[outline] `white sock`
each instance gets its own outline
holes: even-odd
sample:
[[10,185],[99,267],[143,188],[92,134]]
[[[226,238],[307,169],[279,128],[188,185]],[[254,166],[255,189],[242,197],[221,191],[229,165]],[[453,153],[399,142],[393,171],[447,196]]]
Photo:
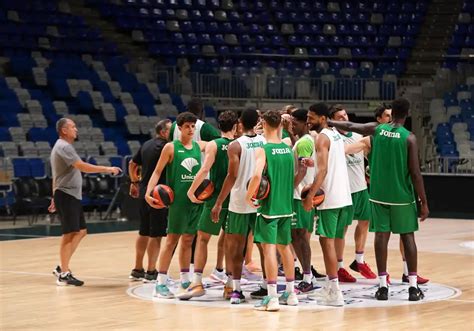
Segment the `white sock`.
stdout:
[[268,286],[267,281],[265,278],[262,282],[261,287],[264,289],[268,289]]
[[287,280],[286,285],[286,292],[291,293],[295,292],[294,291],[294,281],[290,281],[288,282]]
[[185,283],[190,281],[189,272],[180,272],[180,279],[181,283]]
[[277,284],[267,284],[268,291],[268,295],[271,297],[278,297],[277,292]]
[[227,275],[227,281],[225,286],[228,287],[233,287],[233,280],[231,275]]
[[355,254],[355,258],[357,262],[358,263],[363,264],[364,262],[364,253],[357,253]]
[[196,284],[202,284],[202,273],[195,272],[193,275],[193,283]]
[[379,275],[379,287],[388,287],[387,284],[387,276],[386,274],[384,275]]
[[410,275],[408,276],[409,280],[409,286],[412,287],[417,287],[417,275]]
[[233,285],[233,291],[241,291],[241,280],[239,279],[235,279],[232,281]]
[[344,268],[343,260],[339,261],[338,262],[338,269],[343,268]]
[[303,281],[307,283],[311,283],[312,281],[312,277],[314,276],[310,273],[308,274],[304,274],[303,277]]
[[409,274],[407,262],[404,259],[403,264],[403,274],[406,276],[410,275]]
[[169,276],[165,273],[159,273],[158,276],[158,284],[161,285],[166,285],[168,277]]

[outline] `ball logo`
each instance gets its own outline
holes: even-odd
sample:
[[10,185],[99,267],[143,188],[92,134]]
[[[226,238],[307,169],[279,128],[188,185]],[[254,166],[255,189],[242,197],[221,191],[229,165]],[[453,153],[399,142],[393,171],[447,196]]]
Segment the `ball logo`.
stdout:
[[199,163],[196,159],[192,158],[186,158],[181,162],[181,166],[182,166],[187,170],[190,172],[192,172],[192,170],[195,166],[199,165]]

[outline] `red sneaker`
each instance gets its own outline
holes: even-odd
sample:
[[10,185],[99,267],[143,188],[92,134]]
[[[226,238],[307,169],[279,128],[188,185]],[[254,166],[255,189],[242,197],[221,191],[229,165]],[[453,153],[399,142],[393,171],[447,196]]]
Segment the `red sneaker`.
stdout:
[[351,283],[356,282],[356,278],[351,275],[345,268],[339,268],[338,272],[338,276],[339,282],[344,282]]
[[[417,276],[417,283],[420,284],[425,284],[429,282],[429,279],[424,278],[418,275]],[[402,278],[402,282],[405,283],[409,283],[409,277],[404,274],[403,274]]]
[[390,285],[391,285],[390,275],[388,274],[387,273],[387,277],[386,281],[387,279],[387,284]]
[[367,279],[376,279],[377,277],[378,276],[374,273],[372,271],[369,266],[366,262],[362,263],[357,263],[357,261],[355,260],[351,263],[350,268],[353,270],[360,273],[361,275]]

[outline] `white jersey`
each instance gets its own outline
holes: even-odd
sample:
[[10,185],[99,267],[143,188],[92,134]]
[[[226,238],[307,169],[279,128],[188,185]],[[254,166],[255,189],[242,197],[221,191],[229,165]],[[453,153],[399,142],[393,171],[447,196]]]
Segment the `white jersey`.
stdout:
[[[197,142],[202,141],[200,131],[201,133],[201,129],[205,122],[199,119],[198,119],[195,124],[195,131],[193,137],[193,141]],[[179,140],[181,136],[181,132],[177,125],[176,126],[173,133],[173,141],[175,140]]]
[[329,138],[330,142],[327,165],[327,174],[320,188],[325,192],[325,200],[321,205],[316,208],[319,210],[334,209],[352,205],[352,201],[347,167],[345,158],[344,145],[342,135],[338,133],[336,129],[325,129],[320,132]]
[[[353,154],[346,154],[346,164],[347,164],[351,193],[359,192],[367,189],[367,185],[365,177],[364,156],[364,152],[360,151],[359,153]],[[358,141],[364,137],[357,133],[350,132],[345,135],[342,135],[345,144],[352,144]]]
[[314,180],[316,172],[316,155],[315,148],[314,139],[311,135],[307,134],[298,140],[295,144],[293,148],[294,153],[298,157],[297,150],[299,143],[307,143],[312,145],[312,153],[310,157],[314,162],[314,167],[308,167],[305,176],[300,183],[294,190],[294,199],[301,200],[301,192],[304,187],[312,184]]
[[256,160],[255,152],[257,148],[262,147],[266,142],[265,137],[258,135],[252,137],[244,135],[235,140],[240,144],[241,149],[238,173],[235,183],[230,193],[229,207],[229,211],[241,214],[247,214],[256,213],[256,209],[252,208],[244,201],[247,193],[247,183],[254,173]]

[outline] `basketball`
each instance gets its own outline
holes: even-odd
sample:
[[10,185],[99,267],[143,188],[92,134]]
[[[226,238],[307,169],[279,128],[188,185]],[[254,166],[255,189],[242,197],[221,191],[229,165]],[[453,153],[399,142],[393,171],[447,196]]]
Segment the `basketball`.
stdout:
[[151,193],[151,195],[154,199],[158,201],[156,204],[159,210],[160,209],[165,208],[172,204],[174,200],[174,193],[172,189],[168,186],[163,184],[160,184],[156,186],[155,187]]
[[[313,206],[316,207],[322,204],[322,203],[325,199],[325,194],[323,190],[321,189],[319,189],[316,193],[316,194],[313,198]],[[301,198],[304,199],[305,199],[309,191],[310,187],[311,186],[307,186],[305,187],[304,187],[301,193]]]
[[214,185],[211,180],[207,179],[204,179],[203,181],[198,187],[195,192],[195,195],[198,200],[205,201],[209,199],[212,195],[215,189]]
[[[253,199],[260,200],[266,199],[270,191],[270,183],[267,177],[266,176],[262,176],[259,186],[257,190],[253,195]],[[249,181],[247,183],[247,190],[249,185],[251,179],[249,179]]]

